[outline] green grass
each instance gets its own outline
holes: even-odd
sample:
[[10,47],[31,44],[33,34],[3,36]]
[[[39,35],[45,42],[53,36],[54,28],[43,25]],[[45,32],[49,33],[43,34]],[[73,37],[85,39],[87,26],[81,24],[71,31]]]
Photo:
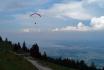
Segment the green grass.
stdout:
[[53,69],[54,70],[77,70],[75,69],[74,69],[67,67],[56,64],[48,62],[49,61],[38,60],[39,63],[45,66],[49,66],[48,67]]
[[15,55],[14,53],[10,52],[11,51],[8,47],[7,49],[6,46],[10,46],[2,43],[0,43],[0,70],[37,70],[32,64],[22,57],[20,56]]

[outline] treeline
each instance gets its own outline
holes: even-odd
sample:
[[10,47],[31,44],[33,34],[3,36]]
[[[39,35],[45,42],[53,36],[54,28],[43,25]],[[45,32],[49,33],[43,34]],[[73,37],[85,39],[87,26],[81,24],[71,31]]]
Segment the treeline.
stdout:
[[28,48],[26,45],[25,40],[22,45],[18,42],[19,43],[14,43],[14,44],[10,41],[8,41],[7,37],[4,41],[0,35],[0,42],[5,42],[7,44],[12,45],[8,48],[10,48],[15,52],[18,54],[22,54],[28,56],[33,56],[31,57],[36,58],[46,61],[60,65],[65,66],[71,68],[73,68],[79,70],[104,70],[104,66],[102,69],[98,69],[94,63],[93,63],[89,66],[86,64],[84,60],[78,61],[80,60],[75,61],[77,60],[69,59],[70,58],[63,59],[60,57],[61,58],[56,58],[48,57],[45,51],[42,55],[40,52],[39,47],[37,43],[33,44],[31,48]]

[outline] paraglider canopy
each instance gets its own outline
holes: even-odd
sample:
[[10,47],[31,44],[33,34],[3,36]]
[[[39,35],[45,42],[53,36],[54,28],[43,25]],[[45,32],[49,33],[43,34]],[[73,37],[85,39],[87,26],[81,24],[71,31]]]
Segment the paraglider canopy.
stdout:
[[41,14],[37,13],[34,13],[29,16],[36,16],[36,15],[40,17],[42,17]]

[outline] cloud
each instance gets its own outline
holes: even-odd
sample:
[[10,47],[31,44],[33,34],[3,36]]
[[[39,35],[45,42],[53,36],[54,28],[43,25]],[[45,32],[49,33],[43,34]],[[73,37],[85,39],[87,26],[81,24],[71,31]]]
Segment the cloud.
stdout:
[[96,18],[92,18],[91,23],[91,27],[96,30],[100,30],[104,29],[104,16],[102,16],[99,18],[94,17]]
[[30,17],[30,14],[33,12],[27,12],[29,13],[20,14],[12,15],[16,18],[15,19],[25,23],[26,22],[31,21],[32,17]]
[[78,26],[67,26],[65,27],[52,29],[53,32],[58,31],[89,31],[90,28],[87,26],[86,26],[81,22],[80,22],[76,25]]
[[102,17],[96,18],[96,17],[91,19],[91,22],[89,26],[84,25],[82,22],[80,22],[76,25],[78,26],[67,26],[65,27],[52,29],[53,32],[62,31],[85,31],[83,32],[88,31],[93,31],[97,30],[95,31],[104,30],[104,16],[100,16]]
[[104,12],[103,14],[104,10],[104,0],[83,0],[83,5],[86,10],[91,14],[95,15],[96,17],[103,16],[104,16]]
[[93,3],[97,1],[98,0],[85,0],[89,3]]
[[71,1],[67,0],[63,0],[63,2],[58,3],[54,3],[52,6],[47,9],[40,9],[39,12],[41,12],[45,14],[46,15],[50,16],[51,17],[55,17],[65,19],[65,18],[70,19],[71,18],[81,20],[89,20],[93,18],[93,17],[97,17],[102,16],[104,15],[103,11],[104,13],[104,0],[69,0]]
[[0,11],[9,11],[7,10],[11,11],[18,10],[26,9],[27,7],[27,9],[32,8],[38,8],[36,7],[40,8],[38,7],[48,2],[48,0],[30,0],[32,1],[28,0],[4,0],[1,2],[0,0]]
[[[90,21],[89,25],[85,25],[84,23],[80,22],[76,26],[71,26],[69,25],[69,26],[66,26],[61,28],[56,28],[51,30],[51,31],[55,32],[55,31],[83,31],[84,33],[85,31],[93,31],[96,30],[97,32],[98,30],[103,30],[104,29],[104,16],[101,16],[101,17],[95,17],[91,19],[91,21]],[[21,21],[21,25],[23,25],[24,26],[25,25],[25,28],[24,29],[22,29],[22,32],[40,32],[41,30],[39,28],[36,29],[32,27],[33,25],[30,25],[30,23],[36,22],[34,20],[33,17],[29,17],[29,14],[32,13],[31,11],[30,13],[20,14],[20,15],[14,15],[18,21]],[[26,28],[26,26],[29,27],[29,28]],[[31,26],[29,27],[29,26]],[[23,23],[23,24],[22,24]],[[30,28],[31,27],[31,28]],[[47,30],[46,30],[47,31]]]
[[29,33],[30,32],[40,32],[41,30],[40,29],[32,28],[25,28],[20,30],[22,31],[21,32]]
[[41,12],[45,14],[46,15],[56,17],[62,17],[60,18],[64,17],[76,19],[81,20],[92,19],[90,18],[95,17],[93,15],[89,14],[83,6],[83,2],[79,1],[75,2],[63,3],[58,3],[54,4],[51,8],[47,9],[40,9],[39,12]]
[[104,1],[102,0],[86,0],[86,1],[88,4],[97,3],[100,5],[100,4],[104,3]]

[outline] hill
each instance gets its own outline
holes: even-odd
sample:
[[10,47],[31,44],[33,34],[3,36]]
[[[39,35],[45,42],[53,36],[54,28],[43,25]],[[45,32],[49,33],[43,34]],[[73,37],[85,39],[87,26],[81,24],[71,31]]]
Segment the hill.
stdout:
[[79,69],[75,69],[73,68],[67,67],[53,63],[49,62],[50,61],[38,60],[36,59],[38,62],[44,66],[48,66],[48,67],[53,69],[54,70],[77,70]]
[[12,50],[11,45],[12,44],[4,42],[0,42],[0,70],[37,70],[34,66],[22,57],[20,56],[15,55],[12,51],[11,48]]

